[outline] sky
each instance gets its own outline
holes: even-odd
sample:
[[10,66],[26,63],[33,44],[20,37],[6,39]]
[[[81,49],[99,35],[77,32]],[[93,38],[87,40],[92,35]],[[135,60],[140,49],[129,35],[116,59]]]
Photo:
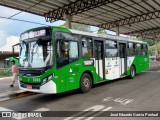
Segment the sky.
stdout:
[[[19,43],[19,37],[21,33],[27,30],[36,27],[43,26],[45,25],[41,25],[32,23],[23,22],[12,20],[0,18],[0,50],[8,50],[6,49],[12,46],[12,45],[17,43],[17,40]],[[59,26],[63,24],[65,22],[63,21],[58,21],[51,24],[51,23],[45,21],[45,18],[40,16],[24,12],[21,13],[13,17],[14,19],[18,19],[30,21],[40,23],[47,25]],[[19,12],[21,12],[20,11],[13,9],[1,6],[0,7],[0,17],[9,17]]]
[[[12,45],[17,44],[15,43],[19,42],[19,37],[21,33],[27,30],[36,27],[43,26],[45,25],[41,25],[32,23],[23,22],[7,19],[5,19],[1,18],[2,17],[9,17],[21,11],[13,9],[6,7],[0,6],[0,35],[0,51],[6,50],[10,51],[9,47],[10,48],[12,48]],[[64,24],[65,21],[57,21],[53,23],[46,22],[44,17],[43,17],[29,13],[23,12],[11,18],[25,20],[34,22],[39,23],[41,23],[47,25],[59,26],[63,24]],[[91,30],[94,31],[98,30],[98,28],[96,27],[91,27]]]

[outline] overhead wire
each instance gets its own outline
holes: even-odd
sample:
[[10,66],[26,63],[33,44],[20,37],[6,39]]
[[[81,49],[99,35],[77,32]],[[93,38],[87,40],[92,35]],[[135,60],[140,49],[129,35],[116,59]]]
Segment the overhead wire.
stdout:
[[46,24],[35,22],[30,21],[26,20],[23,20],[19,19],[11,18],[0,16],[0,18],[5,19],[13,20],[18,21],[25,22],[29,23],[42,25],[49,26],[51,26]]
[[17,13],[7,18],[11,18],[23,12],[24,12],[29,9],[39,4],[45,0],[40,0],[39,2],[34,4],[30,6],[24,10]]
[[34,4],[30,6],[24,10],[17,13],[9,17],[0,16],[0,18],[5,19],[13,20],[18,21],[25,22],[29,23],[42,25],[49,26],[51,26],[46,24],[36,22],[28,21],[29,20],[24,20],[13,18],[11,17],[13,17],[23,12],[24,12],[29,9],[39,4],[45,0],[40,0],[39,2]]

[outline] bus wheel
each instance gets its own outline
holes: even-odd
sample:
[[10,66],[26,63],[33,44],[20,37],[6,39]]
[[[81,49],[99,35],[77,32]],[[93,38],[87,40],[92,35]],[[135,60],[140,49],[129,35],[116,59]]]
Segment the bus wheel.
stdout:
[[130,77],[131,79],[135,77],[136,73],[135,67],[132,65],[130,71]]
[[91,89],[92,85],[92,80],[91,76],[87,73],[85,73],[81,76],[80,85],[81,92],[85,93],[89,91]]

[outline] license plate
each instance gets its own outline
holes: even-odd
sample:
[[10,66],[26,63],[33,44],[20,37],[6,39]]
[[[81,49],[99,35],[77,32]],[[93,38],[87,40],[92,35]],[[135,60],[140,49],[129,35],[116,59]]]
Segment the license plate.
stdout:
[[32,89],[32,86],[31,85],[27,85],[26,88],[28,89]]

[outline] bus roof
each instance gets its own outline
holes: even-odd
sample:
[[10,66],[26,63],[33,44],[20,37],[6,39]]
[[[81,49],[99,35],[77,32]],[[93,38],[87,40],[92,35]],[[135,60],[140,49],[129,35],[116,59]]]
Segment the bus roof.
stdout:
[[55,26],[41,26],[43,27],[38,27],[30,29],[22,33],[22,34],[26,32],[39,29],[52,27],[53,28],[62,28],[67,29],[73,33],[77,34],[86,35],[97,37],[100,37],[114,40],[118,40],[129,41],[139,43],[146,43],[147,45],[147,42],[140,41],[138,40],[134,40],[128,37],[125,37],[113,35],[107,35],[94,33],[82,31],[75,30],[66,28],[67,27]]
[[93,33],[89,32],[79,31],[71,29],[69,29],[72,33],[84,35],[94,36],[95,37],[100,37],[110,39],[117,40],[121,40],[134,42],[141,43],[146,43],[146,42],[135,40],[131,39],[131,38],[119,36],[113,35],[108,35]]

